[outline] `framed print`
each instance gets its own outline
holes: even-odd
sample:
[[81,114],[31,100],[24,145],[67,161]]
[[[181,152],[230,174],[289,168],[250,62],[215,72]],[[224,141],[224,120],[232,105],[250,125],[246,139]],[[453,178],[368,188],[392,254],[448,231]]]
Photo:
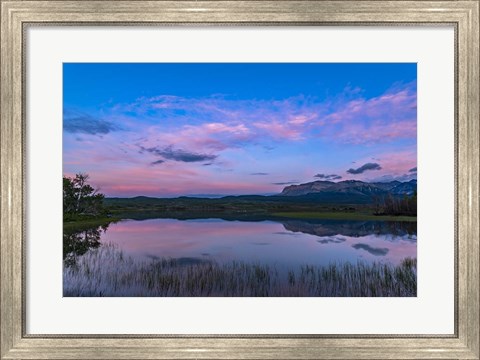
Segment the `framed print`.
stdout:
[[1,359],[52,358],[96,359],[119,358],[479,358],[479,31],[479,1],[199,1],[1,1],[1,108]]
[[[63,63],[63,93],[64,97],[63,138],[64,297],[130,296],[225,297],[389,297],[416,296],[416,114],[416,64],[240,63]],[[129,103],[124,107],[116,102],[112,108],[102,107],[103,115],[86,113],[83,96],[93,88],[110,96],[127,81],[132,94],[123,92]],[[375,84],[363,85],[373,90],[384,81],[389,89],[383,94],[364,100],[354,95],[359,89],[332,90],[340,81],[341,74],[348,74],[349,82],[355,75],[357,84],[376,78]],[[324,100],[314,95],[324,89],[341,92]],[[288,88],[276,94],[269,83],[289,83]],[[393,117],[380,119],[376,114],[393,108]],[[160,96],[137,97],[149,88]],[[90,94],[92,108],[102,102]],[[324,165],[321,173],[314,171],[313,163]],[[325,139],[331,136],[340,142],[341,146]],[[185,95],[186,86],[198,96]],[[335,161],[328,165],[327,154],[332,154]],[[209,79],[209,88],[202,80],[206,73]],[[352,117],[362,118],[363,122],[352,123]],[[380,134],[374,135],[371,127],[378,127]],[[102,182],[97,186],[89,185],[96,179]],[[214,95],[233,91],[235,95]],[[377,141],[388,136],[387,144]],[[102,157],[106,147],[111,155]],[[312,247],[312,240],[322,246]]]

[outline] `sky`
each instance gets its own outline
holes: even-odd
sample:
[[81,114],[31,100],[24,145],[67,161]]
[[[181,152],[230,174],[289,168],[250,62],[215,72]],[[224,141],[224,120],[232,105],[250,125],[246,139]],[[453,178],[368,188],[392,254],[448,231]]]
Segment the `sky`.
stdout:
[[321,180],[335,181],[358,180],[371,182],[416,179],[417,139],[417,66],[413,63],[122,63],[63,63],[63,175],[71,177],[80,172],[89,174],[91,184],[108,197],[207,195],[276,194],[289,185]]

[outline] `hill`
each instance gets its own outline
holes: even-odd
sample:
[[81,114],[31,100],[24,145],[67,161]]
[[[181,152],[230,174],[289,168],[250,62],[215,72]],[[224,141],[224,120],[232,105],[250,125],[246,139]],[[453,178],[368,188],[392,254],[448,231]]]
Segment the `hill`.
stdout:
[[317,181],[296,185],[291,185],[284,188],[280,195],[288,197],[301,197],[308,196],[317,198],[318,200],[325,199],[334,202],[337,197],[340,203],[344,203],[346,200],[351,199],[350,203],[367,203],[372,202],[374,197],[383,197],[389,194],[397,197],[407,195],[409,196],[415,193],[417,188],[417,180],[412,180],[405,182],[401,182],[397,181],[369,183],[355,180],[347,180],[338,182],[324,181]]
[[219,198],[204,198],[188,196],[183,196],[175,198],[161,198],[141,196],[130,198],[104,198],[104,202],[110,209],[161,211],[241,211],[245,210],[253,212],[264,211],[287,211],[292,208],[301,211],[308,211],[320,206],[335,205],[372,204],[376,198],[385,198],[390,194],[397,198],[401,198],[405,195],[412,195],[416,190],[416,180],[405,182],[394,181],[387,183],[370,183],[349,180],[336,183],[327,181],[318,181],[285,187],[281,193],[276,195],[252,195],[226,196]]

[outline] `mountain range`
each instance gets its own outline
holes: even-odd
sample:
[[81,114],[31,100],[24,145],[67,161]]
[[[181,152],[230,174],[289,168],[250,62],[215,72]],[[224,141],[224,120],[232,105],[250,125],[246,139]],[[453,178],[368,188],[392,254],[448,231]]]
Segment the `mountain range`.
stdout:
[[198,207],[203,212],[206,205],[214,208],[233,209],[235,204],[244,206],[248,203],[255,204],[270,204],[274,207],[278,204],[307,204],[371,204],[377,196],[381,198],[391,195],[397,197],[409,196],[415,193],[417,189],[417,180],[412,180],[405,182],[396,181],[371,183],[354,180],[347,180],[338,182],[326,181],[317,181],[287,186],[279,194],[267,195],[230,195],[226,196],[218,195],[191,195],[174,198],[160,198],[141,196],[130,198],[106,198],[104,202],[110,206],[157,206],[159,210],[172,207],[184,207],[192,211]]
[[280,195],[285,196],[299,196],[314,195],[317,197],[334,198],[336,197],[341,198],[370,199],[374,196],[384,196],[389,194],[396,196],[413,195],[417,189],[417,180],[415,179],[406,182],[395,181],[387,182],[378,182],[370,183],[354,180],[349,180],[337,182],[325,181],[317,181],[305,183],[297,185],[291,185],[284,188]]

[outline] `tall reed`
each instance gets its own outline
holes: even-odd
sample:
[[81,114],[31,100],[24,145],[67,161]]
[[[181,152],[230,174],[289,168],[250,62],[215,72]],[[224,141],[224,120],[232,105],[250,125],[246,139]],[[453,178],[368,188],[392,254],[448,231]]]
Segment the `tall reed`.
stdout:
[[327,297],[397,297],[416,296],[417,280],[416,259],[407,258],[398,266],[380,263],[332,263],[326,266],[304,265],[298,269],[280,270],[273,266],[262,264],[239,262],[234,261],[224,264],[210,261],[190,264],[185,262],[167,258],[148,261],[140,261],[126,255],[114,245],[108,244],[93,250],[78,258],[75,265],[64,268],[63,279],[64,296],[76,297],[80,296],[91,297],[104,296],[189,297],[193,296],[242,297],[304,297],[308,296]]

